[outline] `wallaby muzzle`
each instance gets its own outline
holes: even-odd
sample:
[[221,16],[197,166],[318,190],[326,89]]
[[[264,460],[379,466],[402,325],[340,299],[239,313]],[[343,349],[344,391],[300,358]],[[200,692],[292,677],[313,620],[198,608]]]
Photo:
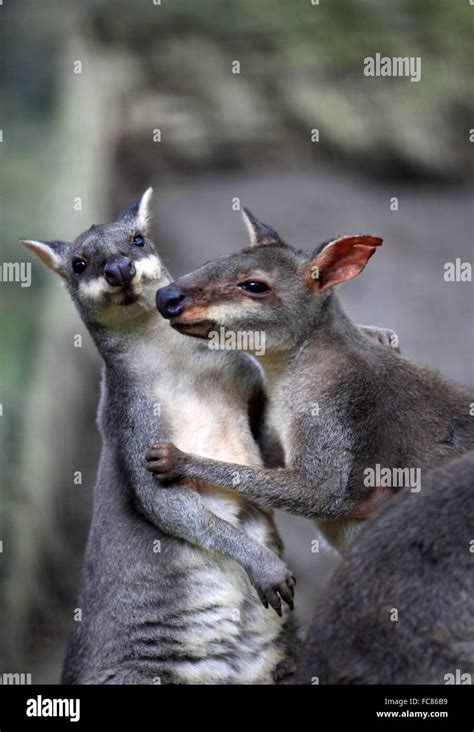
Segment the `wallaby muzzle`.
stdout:
[[187,305],[186,294],[178,287],[174,284],[172,284],[159,289],[156,295],[156,305],[158,310],[163,317],[167,319],[180,315]]
[[112,286],[122,287],[130,284],[135,276],[136,272],[135,266],[132,260],[124,256],[119,256],[109,260],[105,263],[104,270],[104,276],[108,284]]

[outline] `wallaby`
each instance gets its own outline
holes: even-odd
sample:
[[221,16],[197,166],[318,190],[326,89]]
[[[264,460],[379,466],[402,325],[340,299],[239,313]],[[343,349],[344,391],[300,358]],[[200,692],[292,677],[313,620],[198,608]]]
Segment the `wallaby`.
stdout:
[[298,666],[296,683],[309,684],[325,683],[378,684],[474,684],[474,452],[470,452],[437,468],[426,476],[422,491],[418,493],[404,491],[383,507],[366,523],[333,576],[317,609]]
[[[184,453],[169,443],[156,445],[148,452],[148,467],[160,480],[178,476],[204,479],[228,487],[264,504],[317,519],[322,530],[335,546],[343,549],[361,523],[375,508],[404,486],[419,491],[421,475],[427,470],[474,447],[474,393],[445,379],[440,373],[416,363],[389,348],[382,348],[359,329],[343,310],[334,287],[360,273],[383,240],[365,235],[342,236],[318,246],[312,255],[285,244],[271,227],[262,224],[246,209],[244,216],[253,247],[212,261],[160,290],[156,296],[159,310],[178,332],[206,339],[221,331],[233,334],[256,332],[265,334],[265,348],[255,353],[265,373],[269,423],[279,436],[284,453],[285,469],[243,468],[237,465]],[[244,339],[234,338],[237,349]]]
[[[159,316],[155,304],[156,290],[171,280],[150,239],[149,212],[151,188],[112,224],[93,226],[72,243],[23,240],[30,249],[63,280],[105,363],[98,420],[103,442],[81,589],[63,672],[63,683],[271,683],[290,669],[296,648],[294,624],[281,609],[281,598],[292,608],[294,579],[280,557],[282,545],[269,509],[261,508],[236,493],[205,482],[175,481],[165,490],[159,489],[145,466],[144,452],[152,440],[174,440],[184,449],[205,456],[261,467],[261,456],[250,431],[248,401],[261,386],[260,370],[247,354],[211,353],[204,343],[181,337]],[[277,613],[266,611],[262,602],[275,608]]]

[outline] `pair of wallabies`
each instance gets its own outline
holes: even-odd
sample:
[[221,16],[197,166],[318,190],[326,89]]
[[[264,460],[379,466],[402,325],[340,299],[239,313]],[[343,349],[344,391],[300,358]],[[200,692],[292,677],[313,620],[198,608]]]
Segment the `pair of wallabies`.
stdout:
[[[472,584],[468,535],[473,467],[472,455],[462,458],[452,471],[458,484],[425,473],[474,447],[473,395],[387,347],[394,334],[382,329],[356,327],[342,309],[333,287],[361,272],[382,240],[367,236],[345,236],[318,247],[312,255],[286,245],[274,230],[244,212],[252,246],[237,254],[217,259],[173,283],[150,240],[150,189],[114,223],[91,228],[72,243],[25,240],[25,244],[62,277],[105,362],[99,418],[103,446],[76,620],[68,648],[63,675],[64,683],[274,683],[294,672],[298,636],[291,616],[295,579],[281,558],[282,546],[270,512],[274,506],[315,519],[331,542],[344,550],[367,518],[376,513],[354,543],[337,574],[323,612],[319,611],[299,663],[299,682],[377,681],[391,627],[399,645],[384,680],[405,682],[414,668],[420,682],[449,671],[447,661],[473,665],[474,651],[471,645],[474,607],[464,598]],[[219,329],[234,333],[262,331],[266,347],[259,350],[260,368],[246,352],[209,349],[207,339]],[[367,481],[367,471],[420,471],[424,481],[420,492],[400,491],[400,481]],[[429,605],[433,563],[443,581]],[[402,564],[392,580],[381,560],[383,547],[394,568]],[[441,637],[426,627],[430,612],[445,630]],[[399,609],[398,623],[391,623],[386,604]],[[420,589],[410,594],[409,576],[420,577]],[[416,619],[419,615],[425,635],[418,643]],[[440,540],[456,531],[460,543]],[[440,664],[424,658],[428,646]],[[446,654],[436,656],[435,645],[442,644]],[[413,536],[405,543],[408,519]]]

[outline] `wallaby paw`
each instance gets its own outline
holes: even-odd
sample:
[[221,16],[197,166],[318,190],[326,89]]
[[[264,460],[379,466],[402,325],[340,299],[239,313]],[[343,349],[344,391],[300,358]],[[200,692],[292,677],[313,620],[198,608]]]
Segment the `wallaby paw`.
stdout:
[[147,462],[146,469],[154,474],[155,478],[160,481],[166,481],[182,477],[183,473],[183,459],[186,455],[173,444],[164,442],[153,445],[151,449],[146,453],[145,458]]
[[271,567],[266,567],[260,578],[253,578],[253,583],[263,604],[267,609],[271,606],[280,617],[282,616],[282,600],[287,604],[290,610],[293,610],[294,606],[293,600],[294,596],[294,588],[296,584],[296,580],[292,573],[282,561],[278,559],[278,564]]
[[383,346],[390,347],[400,353],[399,345],[399,341],[397,333],[391,329],[372,326],[360,326],[367,336],[378,341]]

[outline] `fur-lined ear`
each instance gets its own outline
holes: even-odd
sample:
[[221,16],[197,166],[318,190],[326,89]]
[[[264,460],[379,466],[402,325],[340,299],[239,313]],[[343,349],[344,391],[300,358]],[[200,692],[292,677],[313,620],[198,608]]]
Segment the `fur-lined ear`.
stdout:
[[255,246],[273,244],[279,244],[283,243],[278,233],[274,229],[258,220],[250,211],[250,210],[244,207],[242,211],[242,216],[250,238],[251,246]]
[[150,206],[151,199],[153,192],[153,188],[149,187],[133,204],[118,217],[118,221],[122,221],[130,224],[136,227],[139,232],[145,234],[149,232],[151,215]]
[[382,238],[366,235],[348,235],[338,238],[324,246],[311,262],[305,265],[305,280],[309,286],[321,292],[350,279],[358,275],[365,267],[370,257],[383,242]]
[[19,240],[39,257],[41,261],[52,270],[58,273],[61,277],[66,278],[66,254],[69,246],[66,242],[60,241],[43,241],[24,239]]

